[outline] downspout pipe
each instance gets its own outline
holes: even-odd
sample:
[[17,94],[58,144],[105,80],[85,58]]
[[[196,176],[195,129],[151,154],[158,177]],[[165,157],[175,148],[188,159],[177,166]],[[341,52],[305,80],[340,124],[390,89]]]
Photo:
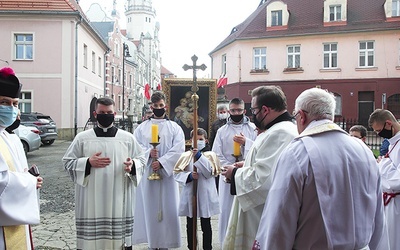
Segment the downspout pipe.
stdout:
[[75,77],[74,96],[74,137],[77,135],[78,131],[77,121],[78,113],[78,62],[79,64],[78,57],[78,27],[81,23],[82,21],[82,17],[81,15],[79,19],[76,23],[75,28],[75,74],[74,79]]

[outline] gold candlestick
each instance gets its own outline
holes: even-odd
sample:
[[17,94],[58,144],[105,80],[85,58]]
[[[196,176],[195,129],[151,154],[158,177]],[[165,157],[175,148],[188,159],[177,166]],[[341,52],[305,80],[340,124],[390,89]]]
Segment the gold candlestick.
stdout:
[[239,162],[239,158],[243,155],[239,154],[239,155],[232,154],[233,157],[235,157],[235,162]]
[[[161,180],[162,178],[160,174],[156,171],[152,170],[154,171],[148,176],[148,180]],[[157,142],[153,142],[149,143],[153,146],[153,150],[154,149],[161,143]],[[152,160],[153,162],[157,160],[157,158],[152,158]]]

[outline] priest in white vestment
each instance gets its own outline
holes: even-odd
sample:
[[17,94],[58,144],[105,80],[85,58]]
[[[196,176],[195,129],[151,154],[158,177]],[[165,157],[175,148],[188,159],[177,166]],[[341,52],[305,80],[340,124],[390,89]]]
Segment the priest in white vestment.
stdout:
[[305,91],[296,99],[294,115],[296,119],[299,134],[283,152],[279,158],[271,186],[263,212],[253,249],[284,250],[297,249],[301,250],[318,249],[332,250],[337,249],[389,249],[384,221],[383,206],[381,195],[380,178],[376,161],[370,149],[359,139],[350,136],[333,122],[336,103],[333,94],[318,88],[313,88]]
[[41,177],[35,177],[27,172],[27,164],[25,155],[21,156],[22,144],[18,144],[13,141],[12,136],[4,129],[13,124],[19,112],[18,105],[21,84],[11,68],[4,68],[0,70],[0,228],[0,249],[24,249],[33,250],[33,243],[30,234],[29,224],[38,224],[40,220],[38,200],[37,199],[37,190],[41,185],[43,181]]
[[282,90],[276,86],[260,86],[252,91],[252,97],[251,108],[253,116],[253,121],[259,130],[264,132],[258,135],[252,147],[246,157],[244,164],[242,168],[236,168],[233,166],[229,166],[224,174],[231,182],[231,194],[235,195],[230,216],[225,240],[223,245],[223,249],[250,249],[254,241],[265,201],[271,184],[272,176],[278,157],[283,150],[297,134],[296,128],[293,122],[292,116],[287,111],[286,98]]
[[[147,162],[144,172],[144,176],[138,187],[137,198],[137,206],[135,212],[135,219],[133,239],[134,244],[148,243],[149,248],[177,248],[181,246],[180,220],[178,215],[179,195],[178,183],[174,180],[173,175],[174,166],[181,155],[185,150],[185,138],[182,128],[175,122],[168,119],[165,113],[165,97],[164,93],[160,91],[155,91],[151,97],[152,102],[151,107],[154,114],[151,118],[141,123],[134,131],[134,135],[145,152]],[[159,145],[154,149],[150,143],[152,140],[152,133],[154,127],[158,128]],[[149,180],[148,177],[155,171],[163,178],[160,180]]]
[[386,218],[386,223],[388,228],[388,232],[390,247],[390,249],[400,249],[400,216],[399,218],[400,210],[400,131],[400,125],[394,116],[390,111],[382,109],[377,109],[370,115],[369,122],[370,125],[378,135],[388,140],[389,144],[388,151],[381,159],[379,166],[380,173],[382,180],[382,184],[384,203],[384,207]]
[[137,183],[140,179],[145,161],[143,150],[131,133],[116,128],[113,124],[115,113],[113,100],[109,98],[99,98],[96,102],[94,114],[97,120],[98,126],[92,129],[79,133],[74,139],[63,158],[64,167],[70,175],[75,184],[75,209],[77,244],[77,249],[91,250],[108,249],[132,249],[132,231],[134,220],[134,213]]
[[[218,129],[213,144],[212,151],[215,152],[220,161],[222,166],[235,164],[236,159],[233,155],[234,151],[234,142],[236,141],[239,145],[240,154],[237,158],[238,162],[246,158],[248,152],[257,136],[256,127],[245,114],[246,112],[244,102],[242,99],[234,98],[229,102],[229,109],[230,117],[227,118],[227,124]],[[222,245],[224,240],[227,229],[230,212],[233,201],[233,196],[230,192],[230,184],[226,182],[225,178],[223,176],[219,178],[218,188],[219,202],[223,212],[219,215],[218,224],[218,232],[220,244]]]

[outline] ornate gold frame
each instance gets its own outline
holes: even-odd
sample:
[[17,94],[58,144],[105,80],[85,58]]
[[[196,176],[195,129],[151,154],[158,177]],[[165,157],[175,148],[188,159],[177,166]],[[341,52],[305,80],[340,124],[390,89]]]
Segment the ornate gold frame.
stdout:
[[[198,105],[199,121],[199,127],[202,127],[207,130],[208,136],[210,135],[211,129],[211,124],[215,121],[216,117],[216,111],[217,103],[216,105],[217,95],[217,81],[214,79],[198,79],[197,84],[200,90],[196,92],[199,97]],[[166,96],[167,102],[167,112],[168,116],[171,120],[175,120],[175,108],[180,105],[180,100],[184,98],[186,93],[191,90],[191,88],[193,85],[193,79],[187,78],[167,78],[163,80],[162,85],[162,89]],[[185,133],[186,146],[191,146],[190,137],[187,132],[188,128],[178,122],[179,125],[181,126]],[[203,119],[203,122],[200,122],[201,118]],[[204,128],[205,123],[207,128]]]

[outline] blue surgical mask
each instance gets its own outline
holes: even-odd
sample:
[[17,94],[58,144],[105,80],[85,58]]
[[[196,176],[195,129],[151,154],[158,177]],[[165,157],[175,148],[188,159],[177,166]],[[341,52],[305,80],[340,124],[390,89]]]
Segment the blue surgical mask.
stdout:
[[0,105],[0,126],[5,128],[11,125],[16,119],[19,112],[18,108],[11,106]]

